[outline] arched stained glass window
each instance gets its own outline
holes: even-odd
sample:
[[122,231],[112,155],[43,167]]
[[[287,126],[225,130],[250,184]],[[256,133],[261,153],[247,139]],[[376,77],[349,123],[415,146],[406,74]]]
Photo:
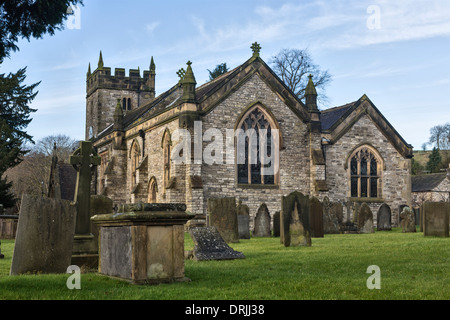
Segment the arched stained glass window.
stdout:
[[382,170],[381,159],[374,149],[366,146],[363,146],[354,151],[349,161],[350,175],[350,189],[351,197],[374,198],[381,198],[381,172]]
[[[277,150],[274,145],[278,145],[278,133],[273,120],[261,107],[255,106],[248,111],[244,116],[237,127],[240,131],[237,135],[237,174],[238,184],[262,185],[272,185],[277,184],[279,155]],[[274,129],[277,131],[274,137]]]

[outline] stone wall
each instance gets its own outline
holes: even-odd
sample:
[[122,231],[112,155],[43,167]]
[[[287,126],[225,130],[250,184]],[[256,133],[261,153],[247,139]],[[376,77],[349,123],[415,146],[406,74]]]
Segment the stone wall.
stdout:
[[354,149],[364,144],[368,144],[376,149],[384,161],[384,168],[382,174],[382,192],[381,199],[368,203],[374,215],[374,221],[376,221],[376,214],[380,205],[384,202],[390,206],[392,211],[392,220],[394,225],[398,222],[399,216],[398,206],[403,205],[411,205],[411,189],[410,172],[411,168],[410,159],[405,159],[393,146],[379,130],[367,115],[363,115],[335,144],[325,146],[325,152],[328,192],[320,192],[321,200],[326,194],[332,202],[338,201],[342,203],[347,202],[350,197],[350,183],[348,169],[345,169],[345,163]]
[[[272,90],[256,73],[236,91],[232,93],[203,118],[203,133],[210,128],[219,128],[225,138],[227,129],[233,129],[243,113],[249,106],[258,101],[272,113],[281,127],[280,132],[283,143],[280,153],[280,176],[278,185],[265,187],[260,185],[254,186],[238,187],[234,159],[232,164],[216,164],[210,165],[203,163],[201,171],[204,189],[204,208],[206,208],[206,202],[208,198],[228,197],[236,197],[236,201],[241,200],[243,204],[248,205],[250,209],[250,215],[254,217],[260,205],[264,202],[272,215],[281,209],[281,196],[286,195],[295,190],[308,194],[310,189],[309,160],[309,149],[307,125],[300,120],[278,97]],[[211,142],[203,142],[203,150],[207,145]]]

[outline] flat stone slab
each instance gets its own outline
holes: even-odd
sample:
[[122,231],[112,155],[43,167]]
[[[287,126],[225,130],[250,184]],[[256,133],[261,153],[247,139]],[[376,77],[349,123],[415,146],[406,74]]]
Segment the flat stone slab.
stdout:
[[245,258],[244,254],[240,252],[234,250],[230,247],[228,245],[214,226],[209,227],[199,227],[193,228],[189,231],[192,239],[194,243],[193,258],[195,260],[222,260],[241,259]]

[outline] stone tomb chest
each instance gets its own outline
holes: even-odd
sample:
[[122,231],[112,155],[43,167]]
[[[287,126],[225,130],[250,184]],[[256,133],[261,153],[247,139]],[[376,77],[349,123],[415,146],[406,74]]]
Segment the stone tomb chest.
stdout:
[[140,203],[136,204],[119,206],[117,213],[96,215],[91,218],[93,222],[99,226],[99,272],[106,275],[126,279],[137,284],[155,284],[164,282],[183,281],[188,280],[184,275],[184,224],[193,217],[185,212],[186,208],[185,204],[149,204]]

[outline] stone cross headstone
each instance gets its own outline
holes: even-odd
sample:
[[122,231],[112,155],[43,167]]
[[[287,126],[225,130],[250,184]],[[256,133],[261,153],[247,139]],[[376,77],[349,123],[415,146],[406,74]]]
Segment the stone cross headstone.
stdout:
[[49,198],[24,194],[22,198],[15,244],[10,272],[11,275],[15,275],[27,273],[65,273],[69,265],[71,265],[72,247],[74,239],[75,221],[77,212],[75,203],[67,200]]
[[311,197],[310,202],[310,219],[311,233],[311,237],[324,237],[323,213],[323,206],[320,202],[316,197]]
[[446,202],[429,202],[427,201],[423,203],[423,215],[424,213],[423,222],[423,228],[424,236],[428,236],[449,237],[449,227],[450,203]]
[[266,204],[264,202],[258,209],[255,218],[253,236],[256,237],[271,237],[270,228],[271,219],[269,211]]
[[193,258],[195,260],[220,260],[241,259],[245,258],[244,254],[240,252],[233,250],[224,240],[221,235],[218,231],[213,225],[209,227],[194,227],[189,230],[190,235],[194,243]]
[[309,218],[309,198],[300,192],[296,191],[286,196],[282,196],[280,223],[280,242],[284,244],[284,246],[311,246],[311,234]]
[[377,215],[377,230],[380,231],[388,231],[392,229],[391,222],[391,210],[389,206],[385,203],[384,203],[379,207]]
[[416,232],[415,220],[414,213],[408,206],[404,206],[401,213],[400,214],[400,219],[402,228],[402,232],[405,233]]
[[212,198],[207,200],[208,226],[215,226],[222,237],[227,243],[232,242],[239,242],[239,237],[237,216],[236,207],[236,202],[234,197],[229,198]]
[[78,202],[78,208],[75,233],[79,235],[91,234],[90,215],[90,196],[92,172],[93,167],[100,165],[101,161],[100,157],[96,155],[92,148],[92,142],[88,141],[80,141],[80,147],[70,157],[70,164],[73,165],[77,172],[76,188],[75,190],[74,201]]
[[70,164],[74,167],[77,172],[76,184],[74,198],[78,205],[75,230],[75,237],[73,247],[73,251],[72,264],[89,268],[95,268],[98,263],[98,244],[92,232],[90,207],[91,203],[91,182],[93,169],[101,163],[101,159],[92,148],[92,142],[88,141],[80,141],[80,147],[69,158]]
[[360,208],[359,211],[357,220],[358,232],[361,233],[372,233],[374,232],[373,227],[373,215],[369,206],[365,203],[363,203]]

